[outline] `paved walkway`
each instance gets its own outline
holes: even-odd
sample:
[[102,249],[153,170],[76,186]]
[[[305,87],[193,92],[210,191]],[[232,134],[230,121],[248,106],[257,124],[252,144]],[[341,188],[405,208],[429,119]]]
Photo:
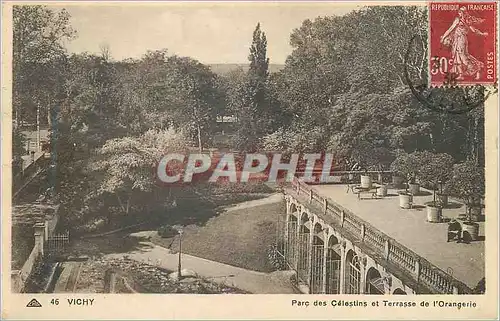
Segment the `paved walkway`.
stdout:
[[267,197],[260,199],[242,202],[235,205],[228,206],[224,207],[225,212],[226,211],[230,211],[237,210],[254,207],[269,204],[278,203],[282,201],[283,201],[283,194],[279,193],[275,193],[268,197]]
[[[249,270],[201,258],[186,254],[181,254],[182,269],[186,269],[194,271],[200,276],[207,279],[211,279],[216,282],[225,284],[251,293],[260,294],[287,294],[296,292],[290,281],[286,279],[287,272],[282,272],[266,273]],[[121,258],[126,257],[137,261],[149,263],[171,271],[177,271],[178,265],[178,254],[149,242],[140,242],[144,247],[138,250],[132,252],[116,254],[110,254],[105,257],[110,258]]]

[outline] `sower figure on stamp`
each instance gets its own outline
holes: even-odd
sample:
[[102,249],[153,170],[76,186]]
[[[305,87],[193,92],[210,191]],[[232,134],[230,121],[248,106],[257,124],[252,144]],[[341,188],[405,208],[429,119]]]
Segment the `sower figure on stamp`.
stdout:
[[464,75],[469,76],[475,76],[476,81],[480,78],[482,69],[484,69],[484,63],[480,61],[469,53],[467,34],[471,31],[477,35],[488,36],[488,32],[482,32],[473,26],[476,25],[484,21],[485,19],[472,16],[467,12],[465,7],[461,7],[458,11],[458,15],[448,30],[440,37],[440,42],[446,46],[451,47],[451,51],[453,62],[452,73],[457,75],[457,80],[464,80]]

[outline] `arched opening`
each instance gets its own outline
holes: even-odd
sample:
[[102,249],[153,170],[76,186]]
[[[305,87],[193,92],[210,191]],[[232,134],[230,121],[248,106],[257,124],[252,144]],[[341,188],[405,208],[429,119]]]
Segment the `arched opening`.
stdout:
[[308,226],[309,218],[307,214],[303,213],[301,217],[298,235],[298,256],[297,271],[298,277],[303,283],[309,284],[309,277],[308,273],[309,269],[309,262],[308,258],[310,237],[310,230]]
[[398,289],[394,290],[393,294],[396,295],[407,295],[407,293],[401,289],[400,288],[396,288]]
[[328,294],[340,294],[340,276],[341,256],[341,252],[340,245],[337,238],[333,235],[328,238],[328,246],[326,260],[326,287],[325,292]]
[[324,252],[323,229],[320,223],[316,223],[313,230],[314,234],[313,238],[312,253],[311,279],[311,290],[310,292],[314,294],[321,293],[323,286],[323,278]]
[[361,273],[361,269],[359,257],[351,250],[349,250],[346,256],[345,280],[345,294],[360,294]]
[[385,289],[383,280],[378,270],[372,267],[368,270],[366,277],[366,294],[376,294],[380,295],[385,293]]

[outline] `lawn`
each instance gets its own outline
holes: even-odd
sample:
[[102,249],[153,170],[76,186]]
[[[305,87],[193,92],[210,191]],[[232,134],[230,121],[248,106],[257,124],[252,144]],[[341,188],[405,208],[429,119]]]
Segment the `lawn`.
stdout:
[[[280,202],[222,212],[217,216],[212,217],[203,225],[189,225],[185,227],[182,242],[182,252],[215,261],[252,270],[267,272],[274,271],[267,258],[269,247],[275,242],[277,213],[284,210],[284,203]],[[177,251],[179,246],[178,238],[163,238],[156,236],[151,240],[155,243]]]

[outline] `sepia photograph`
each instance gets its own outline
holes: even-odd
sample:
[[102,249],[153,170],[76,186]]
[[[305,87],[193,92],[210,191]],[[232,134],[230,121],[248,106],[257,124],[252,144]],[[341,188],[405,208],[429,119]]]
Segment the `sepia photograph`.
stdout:
[[66,295],[68,306],[93,306],[97,294],[214,294],[291,294],[289,307],[304,305],[311,293],[331,307],[366,305],[363,295],[386,295],[403,301],[403,295],[447,295],[451,301],[434,301],[434,307],[476,308],[475,297],[484,296],[498,271],[486,272],[487,242],[497,242],[497,197],[486,186],[497,187],[497,171],[499,147],[487,142],[487,128],[498,138],[498,115],[495,109],[490,127],[486,126],[486,103],[497,109],[497,3],[489,2],[358,3],[353,1],[342,3],[268,2],[258,3],[174,2],[146,3],[15,3],[10,5],[10,27],[1,30],[11,34],[9,101],[2,101],[2,174],[2,231],[11,241],[3,246],[2,274],[8,275],[11,295],[30,294],[27,307],[55,305],[54,299],[38,299],[40,294]]

